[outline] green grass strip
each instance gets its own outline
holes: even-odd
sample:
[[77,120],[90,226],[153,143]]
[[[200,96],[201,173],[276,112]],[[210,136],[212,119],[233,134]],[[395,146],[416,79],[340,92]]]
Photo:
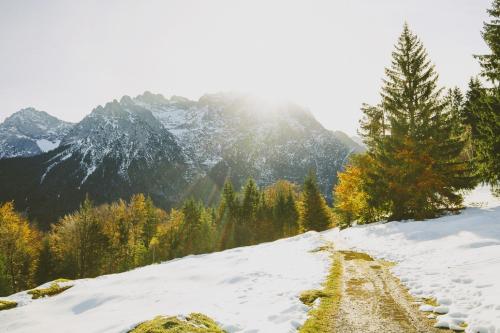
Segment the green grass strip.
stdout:
[[305,304],[312,304],[316,298],[320,297],[320,304],[315,308],[311,309],[308,315],[308,318],[302,327],[298,328],[300,333],[328,333],[332,332],[333,323],[335,319],[335,315],[338,310],[340,302],[341,288],[342,266],[341,261],[338,254],[332,254],[332,265],[328,277],[324,284],[324,289],[320,291],[306,291],[301,296]]

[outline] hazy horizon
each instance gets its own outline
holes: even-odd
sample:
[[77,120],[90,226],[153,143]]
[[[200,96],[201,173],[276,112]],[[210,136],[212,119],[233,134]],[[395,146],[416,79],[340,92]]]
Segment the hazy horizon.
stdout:
[[0,121],[22,108],[31,106],[67,121],[77,122],[97,106],[125,95],[136,96],[147,90],[169,96],[178,95],[197,100],[202,94],[232,91],[292,101],[309,109],[326,128],[356,135],[361,103],[377,103],[384,69],[389,63],[393,47],[405,21],[422,40],[441,78],[440,84],[447,87],[459,86],[465,88],[469,78],[479,72],[479,67],[472,55],[484,53],[487,49],[480,34],[491,0],[412,0],[403,2],[396,0],[343,2],[339,1],[298,1],[248,2],[229,0],[211,2],[190,0],[136,2],[127,0],[74,2],[50,1],[0,2],[0,41],[4,51],[0,53]]

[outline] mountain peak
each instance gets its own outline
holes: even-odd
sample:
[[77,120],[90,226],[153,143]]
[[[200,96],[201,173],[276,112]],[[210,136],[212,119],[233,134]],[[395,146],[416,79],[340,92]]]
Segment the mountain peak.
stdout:
[[0,159],[21,156],[30,156],[54,149],[58,146],[62,139],[73,125],[50,115],[46,112],[37,110],[31,106],[20,110],[8,117],[0,126]]
[[148,91],[146,91],[141,95],[139,95],[134,98],[137,101],[142,102],[148,104],[154,104],[152,105],[159,104],[166,104],[170,101],[161,94],[154,94]]
[[134,103],[131,97],[127,95],[124,95],[120,100],[120,104],[125,105],[130,105],[134,104]]
[[58,119],[48,114],[47,112],[38,110],[33,107],[28,107],[26,108],[20,109],[20,110],[14,113],[5,119],[4,124],[19,119],[26,121],[34,120],[33,121],[48,119]]
[[45,111],[41,111],[36,109],[33,107],[28,107],[21,109],[12,115],[19,114],[27,114],[42,113],[46,113]]

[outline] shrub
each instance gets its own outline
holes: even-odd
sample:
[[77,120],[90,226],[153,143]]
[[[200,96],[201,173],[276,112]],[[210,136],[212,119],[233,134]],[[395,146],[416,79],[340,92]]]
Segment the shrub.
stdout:
[[37,299],[43,297],[49,296],[53,296],[59,294],[68,289],[72,287],[72,285],[62,286],[55,282],[54,282],[47,288],[39,288],[28,291],[28,294],[32,295],[32,299]]
[[180,333],[184,332],[197,333],[225,333],[212,319],[200,313],[192,313],[185,317],[179,316],[172,316],[168,317],[164,316],[158,316],[152,320],[141,323],[128,333]]
[[0,300],[0,311],[5,310],[12,309],[10,308],[15,308],[17,305],[17,303],[12,301],[4,300]]

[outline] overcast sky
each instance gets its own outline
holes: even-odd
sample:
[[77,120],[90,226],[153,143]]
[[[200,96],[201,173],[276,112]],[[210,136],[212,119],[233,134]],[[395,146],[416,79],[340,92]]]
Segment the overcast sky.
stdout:
[[470,77],[480,71],[472,55],[487,51],[480,34],[491,0],[373,0],[281,1],[195,0],[38,1],[0,0],[0,120],[24,107],[33,106],[67,121],[79,121],[95,107],[126,94],[134,96],[148,90],[169,96],[174,94],[196,99],[206,93],[225,91],[247,92],[270,97],[289,99],[309,108],[326,127],[355,134],[360,116],[359,108],[362,102],[377,103],[385,65],[389,64],[392,49],[405,21],[420,36],[440,74],[442,85],[465,87]]

